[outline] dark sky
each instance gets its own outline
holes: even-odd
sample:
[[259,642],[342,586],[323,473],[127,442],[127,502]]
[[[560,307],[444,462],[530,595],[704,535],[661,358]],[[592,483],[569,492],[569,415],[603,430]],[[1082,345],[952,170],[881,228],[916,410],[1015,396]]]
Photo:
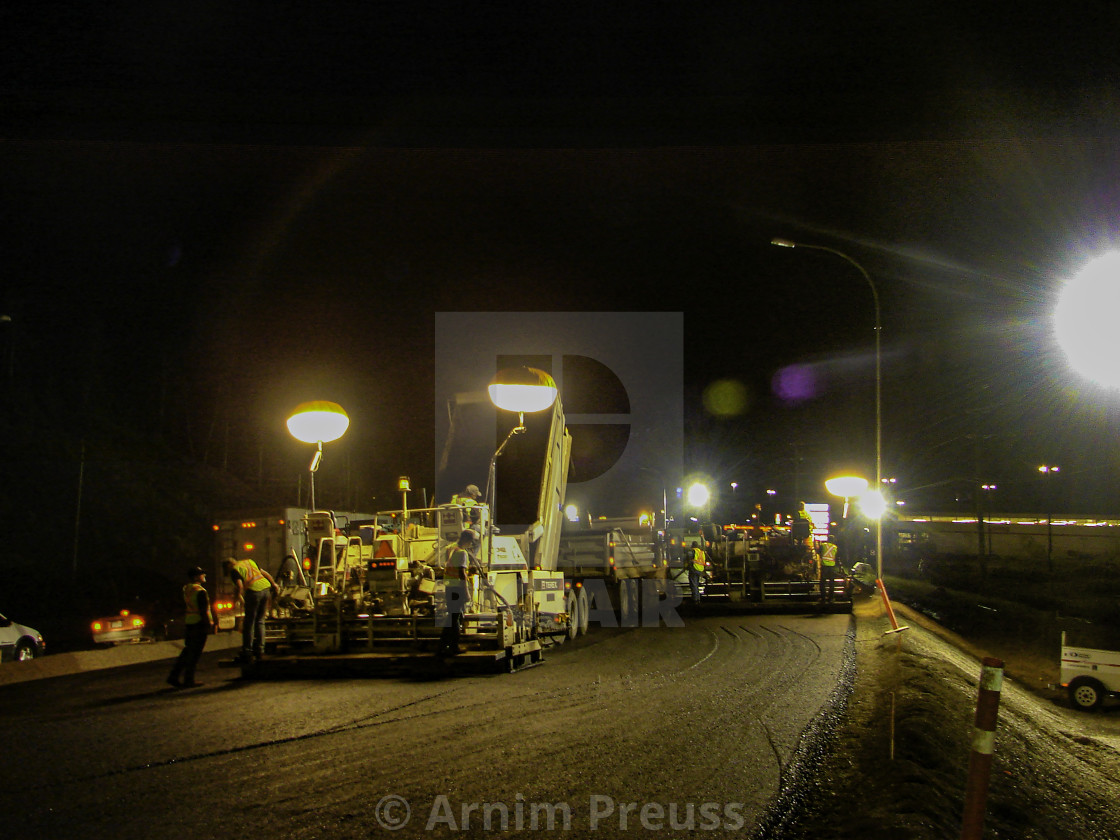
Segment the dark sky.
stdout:
[[[1014,19],[965,4],[657,3],[146,3],[112,5],[16,3],[0,10],[2,293],[22,375],[57,383],[71,403],[107,395],[146,428],[176,429],[199,451],[219,415],[248,463],[278,476],[301,468],[303,454],[274,422],[295,401],[329,392],[362,415],[337,451],[380,488],[401,473],[431,469],[432,313],[453,310],[664,310],[685,312],[691,459],[717,477],[757,486],[812,484],[822,470],[870,454],[871,312],[869,290],[854,269],[829,254],[772,248],[774,235],[827,245],[857,258],[874,276],[882,301],[886,469],[910,487],[934,485],[951,498],[961,479],[985,476],[1027,489],[1036,461],[1066,459],[1083,478],[1075,502],[1091,509],[1116,489],[1106,444],[1112,404],[1068,376],[1050,345],[1045,322],[1059,278],[1117,239],[1117,10],[1105,1],[1016,9]],[[791,407],[769,393],[777,369],[810,362],[819,377],[819,398]],[[719,377],[744,383],[750,408],[730,419],[700,410],[702,389]]]

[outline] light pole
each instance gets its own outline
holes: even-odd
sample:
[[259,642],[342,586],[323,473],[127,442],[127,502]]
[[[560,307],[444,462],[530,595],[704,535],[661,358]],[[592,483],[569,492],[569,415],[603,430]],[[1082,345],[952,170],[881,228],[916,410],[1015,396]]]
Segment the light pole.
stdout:
[[[1047,526],[1047,558],[1049,575],[1053,576],[1052,549],[1052,524],[1053,500],[1053,492],[1050,480],[1048,480],[1045,483],[1045,494]],[[1060,467],[1055,465],[1043,465],[1038,468],[1039,473],[1043,475],[1047,479],[1051,476],[1060,472]]]
[[317,449],[312,458],[309,469],[310,477],[310,510],[315,511],[315,495],[314,476],[321,462],[323,453],[323,443],[339,439],[347,430],[349,423],[348,415],[337,403],[326,401],[312,401],[299,404],[287,421],[287,426],[291,434],[300,441],[317,445]]
[[558,388],[552,376],[546,372],[535,368],[522,367],[499,370],[488,386],[488,393],[493,404],[499,408],[519,414],[518,425],[511,430],[492,456],[489,467],[485,498],[490,510],[491,521],[494,521],[494,506],[496,499],[496,462],[512,438],[525,432],[524,413],[541,411],[554,405],[558,396]]
[[688,503],[697,510],[698,516],[702,510],[705,514],[705,522],[710,522],[711,517],[710,512],[710,508],[711,494],[706,485],[696,482],[689,487],[687,497]]
[[851,560],[850,536],[847,519],[850,499],[861,495],[867,490],[868,484],[867,479],[856,476],[838,476],[825,481],[826,489],[832,494],[844,499],[841,530],[844,535],[845,558]]
[[[882,481],[881,441],[882,435],[881,404],[881,318],[879,297],[877,289],[869,274],[861,264],[848,255],[836,249],[826,246],[802,243],[782,238],[773,238],[770,243],[779,247],[802,248],[827,252],[841,258],[857,269],[866,281],[871,290],[874,304],[875,326],[875,448],[876,472],[875,486],[881,489]],[[882,580],[882,524],[880,516],[876,521],[876,545],[877,579]]]

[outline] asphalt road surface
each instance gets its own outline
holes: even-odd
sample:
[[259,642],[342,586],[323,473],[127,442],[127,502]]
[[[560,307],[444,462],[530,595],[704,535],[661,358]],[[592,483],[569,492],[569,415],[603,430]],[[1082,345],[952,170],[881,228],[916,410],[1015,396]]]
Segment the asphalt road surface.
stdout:
[[545,664],[515,674],[429,679],[390,678],[245,681],[208,653],[198,673],[203,687],[177,691],[163,684],[168,662],[0,686],[4,749],[0,769],[0,803],[4,838],[260,838],[490,836],[502,829],[539,836],[706,836],[727,832],[749,837],[809,763],[812,746],[845,703],[854,652],[850,615],[707,615],[690,619],[684,628],[601,630],[547,653]]

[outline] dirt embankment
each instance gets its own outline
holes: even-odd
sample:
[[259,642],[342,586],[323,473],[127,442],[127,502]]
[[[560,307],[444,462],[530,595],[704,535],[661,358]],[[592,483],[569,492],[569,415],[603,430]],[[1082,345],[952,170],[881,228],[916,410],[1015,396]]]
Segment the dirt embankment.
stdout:
[[[1057,651],[1031,650],[996,651],[984,649],[983,640],[963,638],[902,605],[896,605],[898,621],[911,629],[894,634],[878,595],[857,600],[857,678],[845,719],[823,761],[806,814],[782,834],[783,840],[821,840],[858,837],[862,840],[942,840],[960,835],[978,687],[980,657],[996,656],[1005,660],[1005,679],[984,828],[984,838],[1063,840],[1074,837],[1104,840],[1120,837],[1120,812],[1114,805],[1120,792],[1120,762],[1114,742],[1078,731],[1077,712],[1065,708],[1060,694],[1046,685],[1057,680]],[[1120,731],[1120,716],[1112,712],[1110,725]]]

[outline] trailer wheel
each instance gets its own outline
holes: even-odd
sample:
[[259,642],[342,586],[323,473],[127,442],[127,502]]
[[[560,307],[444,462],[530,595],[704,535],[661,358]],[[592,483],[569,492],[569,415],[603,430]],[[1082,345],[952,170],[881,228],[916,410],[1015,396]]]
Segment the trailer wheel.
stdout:
[[574,640],[578,634],[578,628],[580,619],[580,615],[578,599],[575,592],[569,590],[566,597],[565,606],[568,616],[568,624],[566,634],[567,639]]
[[1096,710],[1101,704],[1105,693],[1103,685],[1096,680],[1088,677],[1078,677],[1071,682],[1068,688],[1069,697],[1072,704],[1077,708],[1087,711]]
[[578,591],[576,600],[579,619],[578,626],[578,633],[583,636],[588,632],[589,626],[589,600],[586,590],[581,587]]

